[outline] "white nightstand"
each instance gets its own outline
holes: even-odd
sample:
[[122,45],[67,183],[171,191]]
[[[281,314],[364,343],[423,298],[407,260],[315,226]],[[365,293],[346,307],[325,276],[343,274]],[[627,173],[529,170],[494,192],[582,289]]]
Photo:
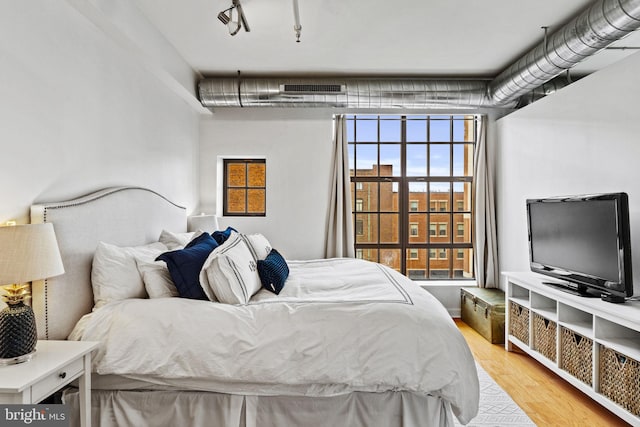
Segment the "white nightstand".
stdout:
[[35,353],[31,361],[15,365],[0,366],[0,404],[35,404],[49,396],[74,380],[79,378],[80,402],[80,412],[81,426],[90,427],[91,421],[91,352],[98,347],[99,343],[95,342],[65,341],[54,341],[40,340],[37,344]]

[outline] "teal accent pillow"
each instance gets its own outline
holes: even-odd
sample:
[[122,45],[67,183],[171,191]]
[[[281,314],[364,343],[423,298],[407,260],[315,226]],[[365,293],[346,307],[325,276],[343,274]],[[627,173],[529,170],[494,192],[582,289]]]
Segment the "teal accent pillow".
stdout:
[[208,300],[199,282],[199,275],[203,265],[209,255],[218,245],[211,235],[207,233],[204,233],[199,236],[187,244],[184,249],[166,252],[157,257],[155,261],[162,261],[166,262],[168,270],[180,296],[186,298]]
[[271,249],[271,250],[265,259],[257,261],[257,268],[261,283],[264,288],[276,294],[279,294],[283,287],[289,274],[289,269],[285,259],[282,256],[276,249]]

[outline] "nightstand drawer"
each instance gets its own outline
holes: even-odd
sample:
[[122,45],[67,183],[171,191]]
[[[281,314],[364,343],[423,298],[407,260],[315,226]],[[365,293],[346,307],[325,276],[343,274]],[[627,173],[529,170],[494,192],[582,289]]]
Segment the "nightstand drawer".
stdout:
[[81,357],[69,363],[32,386],[32,402],[38,402],[56,391],[64,385],[70,382],[83,372],[83,358]]

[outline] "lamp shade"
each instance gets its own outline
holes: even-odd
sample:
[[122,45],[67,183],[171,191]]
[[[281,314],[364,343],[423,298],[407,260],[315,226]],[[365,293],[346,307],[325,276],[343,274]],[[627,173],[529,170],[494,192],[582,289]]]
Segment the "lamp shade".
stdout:
[[64,270],[53,226],[51,223],[43,223],[0,227],[0,285],[15,284],[44,279],[62,274]]
[[210,233],[214,231],[219,230],[218,217],[214,215],[201,214],[187,217],[188,231],[195,231],[199,230],[206,231]]

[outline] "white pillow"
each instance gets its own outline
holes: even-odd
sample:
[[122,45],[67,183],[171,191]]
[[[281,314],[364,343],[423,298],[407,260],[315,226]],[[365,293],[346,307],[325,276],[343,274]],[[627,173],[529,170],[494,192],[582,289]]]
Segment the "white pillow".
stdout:
[[175,297],[179,296],[178,290],[173,282],[169,271],[164,261],[154,261],[152,262],[141,259],[136,259],[137,266],[143,280],[145,288],[150,298],[160,298]]
[[203,233],[202,229],[195,232],[176,233],[165,230],[162,230],[159,239],[160,242],[166,245],[167,249],[171,251],[179,249],[183,249],[189,242]]
[[120,247],[100,241],[93,257],[91,276],[95,307],[97,308],[111,301],[132,298],[146,298],[147,296],[142,278],[136,264],[136,258],[152,261],[159,255],[168,249],[163,243],[158,242],[147,245],[132,247]]
[[248,235],[244,234],[240,236],[245,240],[255,260],[264,260],[270,252],[272,248],[271,244],[264,235],[260,234],[252,234]]
[[238,233],[232,232],[230,238],[211,253],[205,262],[199,276],[201,286],[210,300],[217,300],[223,303],[232,304],[246,304],[252,296],[261,289],[261,284],[257,269],[257,263],[247,245]]

